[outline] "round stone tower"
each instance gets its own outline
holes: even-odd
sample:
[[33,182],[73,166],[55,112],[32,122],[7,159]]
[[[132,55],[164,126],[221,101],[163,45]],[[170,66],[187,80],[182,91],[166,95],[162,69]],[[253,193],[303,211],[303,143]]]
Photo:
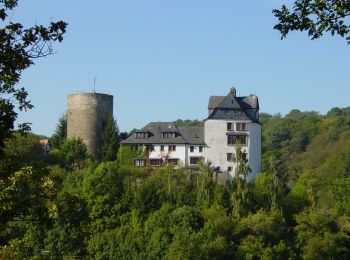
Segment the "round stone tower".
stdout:
[[101,136],[108,116],[113,114],[113,96],[99,93],[79,93],[77,94],[69,94],[68,97],[67,126],[67,138],[81,138],[85,144],[90,155],[96,159],[98,155],[98,151],[101,144]]

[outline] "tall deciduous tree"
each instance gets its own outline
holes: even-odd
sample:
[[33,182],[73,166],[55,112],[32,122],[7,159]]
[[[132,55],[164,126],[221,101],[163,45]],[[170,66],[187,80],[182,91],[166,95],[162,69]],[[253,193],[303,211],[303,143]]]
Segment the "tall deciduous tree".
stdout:
[[214,191],[215,185],[213,177],[214,177],[214,172],[213,167],[212,167],[210,162],[204,162],[202,159],[199,164],[200,173],[197,177],[197,203],[199,207],[203,207],[204,208],[209,207],[212,200],[214,196]]
[[286,192],[287,188],[286,184],[287,178],[287,172],[282,163],[276,156],[272,155],[273,156],[270,156],[267,163],[268,169],[268,176],[269,178],[268,187],[270,195],[270,202],[271,208],[281,208],[282,204],[282,199]]
[[87,149],[85,145],[81,139],[68,139],[63,142],[62,146],[62,150],[66,167],[70,170],[78,169],[82,167],[82,163],[87,157]]
[[348,44],[350,44],[350,26],[348,18],[350,15],[350,1],[346,0],[295,0],[293,6],[292,10],[285,5],[278,9],[273,10],[274,15],[278,18],[278,24],[275,25],[274,29],[279,30],[283,39],[285,38],[290,31],[307,31],[310,38],[315,39],[320,38],[324,33],[328,32],[332,35],[338,35],[342,37],[346,37]]
[[231,201],[233,208],[233,214],[237,217],[241,217],[245,212],[247,208],[246,206],[248,201],[248,189],[247,176],[251,171],[245,158],[244,153],[240,147],[237,147],[236,150],[235,157],[234,161],[236,165],[235,170],[235,176],[232,182],[234,190],[231,196]]
[[[36,25],[32,27],[26,28],[21,24],[16,22],[7,20],[7,13],[18,5],[18,0],[0,0],[0,18],[3,22],[0,28],[0,153],[4,145],[4,141],[10,136],[11,132],[14,128],[14,123],[17,117],[17,109],[20,111],[31,109],[33,106],[28,98],[28,93],[24,88],[20,88],[16,86],[20,79],[22,71],[31,66],[36,58],[44,57],[53,53],[52,43],[56,41],[61,42],[67,25],[64,21],[52,22],[46,27],[42,25]],[[23,130],[29,130],[30,128],[28,123],[19,124],[19,128]]]
[[112,114],[108,116],[106,123],[105,128],[102,134],[102,144],[99,153],[99,157],[101,161],[113,161],[116,159],[118,147],[120,142],[119,134],[119,130],[116,122],[114,119]]

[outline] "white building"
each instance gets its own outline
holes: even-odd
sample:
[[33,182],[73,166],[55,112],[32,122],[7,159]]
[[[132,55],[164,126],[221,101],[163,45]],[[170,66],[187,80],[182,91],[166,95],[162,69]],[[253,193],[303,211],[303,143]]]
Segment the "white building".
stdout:
[[137,131],[121,143],[123,144],[139,146],[145,146],[147,153],[147,158],[138,158],[134,161],[136,166],[144,166],[148,159],[151,166],[158,166],[166,162],[181,166],[196,166],[201,158],[204,158],[204,131],[203,127],[176,127],[172,122],[151,122],[142,129]]
[[[127,138],[121,144],[142,146],[147,147],[148,154],[147,157],[151,166],[157,166],[166,162],[181,166],[194,167],[198,165],[198,161],[203,157],[206,161],[210,161],[217,171],[228,173],[228,177],[233,177],[235,168],[234,160],[236,147],[240,146],[248,162],[251,172],[248,176],[248,179],[254,178],[255,174],[261,171],[261,126],[259,123],[259,104],[258,99],[255,95],[251,95],[243,97],[236,97],[236,88],[232,88],[227,96],[210,96],[208,108],[209,112],[208,118],[204,122],[204,127],[177,127],[173,123],[161,122],[154,122],[150,123]],[[137,158],[134,165],[141,166],[146,164],[146,158]]]
[[210,97],[208,106],[209,114],[204,124],[204,141],[206,145],[205,155],[205,159],[211,161],[213,166],[221,171],[229,173],[231,177],[234,176],[235,165],[234,161],[235,153],[235,147],[240,146],[248,162],[251,172],[248,176],[248,179],[252,179],[256,173],[261,172],[261,126],[259,123],[259,105],[258,98],[254,95],[242,97],[236,97],[236,88],[232,88],[227,96],[214,96]]

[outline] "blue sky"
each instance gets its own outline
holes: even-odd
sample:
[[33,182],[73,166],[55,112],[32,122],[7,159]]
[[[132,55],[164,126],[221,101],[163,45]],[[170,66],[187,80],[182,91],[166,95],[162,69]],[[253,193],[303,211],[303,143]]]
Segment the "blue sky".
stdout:
[[343,107],[349,106],[350,95],[349,88],[350,48],[342,38],[328,36],[312,42],[304,33],[294,32],[281,42],[279,33],[272,28],[276,22],[271,10],[279,7],[287,1],[269,0],[242,1],[176,0],[133,0],[75,1],[19,0],[19,6],[11,14],[13,20],[29,25],[36,23],[42,24],[61,19],[69,23],[68,30],[63,43],[54,45],[56,54],[36,61],[35,65],[24,71],[19,86],[27,89],[35,109],[19,115],[18,122],[31,121],[33,133],[52,135],[59,116],[66,110],[66,94],[93,91],[93,78],[97,76],[96,91],[114,95],[114,114],[122,131],[140,128],[151,121],[170,121],[178,119],[204,119],[207,114],[207,104],[210,95],[226,95],[233,83],[237,89],[238,95],[248,95],[254,92],[259,98],[261,111],[273,114],[278,113],[287,114],[291,109],[312,110],[325,113],[334,106]]

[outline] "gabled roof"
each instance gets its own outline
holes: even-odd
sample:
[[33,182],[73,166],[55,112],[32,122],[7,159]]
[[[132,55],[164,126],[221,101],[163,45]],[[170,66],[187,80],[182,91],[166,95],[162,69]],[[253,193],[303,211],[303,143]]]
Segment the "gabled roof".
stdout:
[[[125,140],[120,143],[125,144],[204,144],[204,127],[176,127],[174,123],[170,122],[151,122],[141,129],[135,132],[149,132],[149,138],[137,138],[135,133],[131,135]],[[175,138],[164,138],[162,134],[168,132],[175,133]]]
[[209,99],[208,109],[213,109],[217,107],[223,100],[226,97],[224,96],[211,96]]
[[248,96],[238,97],[236,95],[236,89],[232,88],[227,96],[211,96],[209,99],[208,107],[210,115],[207,119],[219,119],[242,120],[249,120],[256,121],[258,120],[251,111],[255,110],[258,111],[259,109],[259,104],[257,96],[253,95],[252,94]]
[[208,109],[223,108],[231,108],[244,109],[242,110],[249,109],[259,109],[259,106],[258,97],[252,94],[248,96],[239,97],[235,96],[234,92],[230,91],[227,96],[212,96],[209,98]]

